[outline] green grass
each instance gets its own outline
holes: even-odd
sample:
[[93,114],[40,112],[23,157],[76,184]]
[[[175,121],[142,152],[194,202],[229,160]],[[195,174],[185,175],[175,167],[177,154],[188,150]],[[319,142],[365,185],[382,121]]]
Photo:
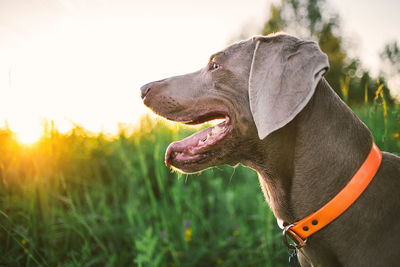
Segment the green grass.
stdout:
[[[233,168],[224,166],[207,170],[198,175],[187,176],[174,173],[164,166],[164,153],[169,142],[186,136],[190,130],[186,128],[178,130],[147,117],[142,120],[140,125],[129,134],[123,131],[113,141],[103,136],[91,136],[82,129],[76,127],[70,135],[60,134],[55,130],[48,129],[46,135],[38,144],[29,147],[21,145],[15,140],[13,133],[6,129],[0,132],[0,266],[215,266],[286,266],[288,254],[281,241],[280,232],[259,188],[256,172],[241,167]],[[354,108],[356,113],[362,118],[374,133],[376,143],[385,151],[400,152],[400,108],[387,108],[385,116],[382,103]]]
[[260,190],[256,174],[248,169],[223,167],[205,171],[201,175],[183,176],[171,172],[164,164],[164,152],[169,142],[186,134],[187,130],[178,132],[159,122],[153,122],[147,117],[138,129],[128,136],[122,132],[116,140],[107,140],[104,136],[91,137],[79,128],[70,135],[63,135],[53,131],[38,144],[30,148],[19,145],[9,131],[4,131],[0,138],[2,151],[0,164],[0,232],[1,248],[0,265],[37,266],[128,266],[133,265],[144,266],[210,266],[218,264],[229,266],[242,262],[252,266],[264,265],[277,266],[286,262],[286,253],[280,240],[280,234]]

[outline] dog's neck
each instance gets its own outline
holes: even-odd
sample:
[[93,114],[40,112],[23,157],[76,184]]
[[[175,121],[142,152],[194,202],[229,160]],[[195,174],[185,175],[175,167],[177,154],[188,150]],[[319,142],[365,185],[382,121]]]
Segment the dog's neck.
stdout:
[[332,198],[344,187],[364,161],[370,150],[372,142],[372,136],[368,129],[340,99],[331,88],[324,78],[318,84],[315,94],[305,108],[296,117],[292,122],[264,139],[257,156],[264,155],[262,158],[254,159],[248,165],[259,173],[264,193],[275,215],[282,220],[289,222],[294,222],[305,217],[320,208]]

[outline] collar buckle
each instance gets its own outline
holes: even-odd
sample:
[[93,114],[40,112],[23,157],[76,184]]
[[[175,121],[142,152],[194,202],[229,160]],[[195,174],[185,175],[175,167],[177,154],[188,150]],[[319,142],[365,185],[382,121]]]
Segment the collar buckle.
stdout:
[[[289,229],[295,225],[293,224],[291,224],[284,227],[282,233],[282,238],[284,243],[287,247],[289,249],[295,250],[303,247],[306,245],[307,239],[304,240],[297,234],[293,230]],[[288,236],[293,242],[294,243],[288,242],[288,241]]]

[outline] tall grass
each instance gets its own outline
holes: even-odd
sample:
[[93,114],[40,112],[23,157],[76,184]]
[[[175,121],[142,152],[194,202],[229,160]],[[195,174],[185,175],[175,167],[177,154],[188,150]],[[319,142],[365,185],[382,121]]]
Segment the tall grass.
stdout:
[[118,138],[110,140],[103,136],[90,136],[77,127],[70,135],[63,135],[53,130],[36,145],[29,147],[18,144],[9,130],[4,130],[0,136],[0,182],[0,265],[35,266],[133,266],[211,266],[219,264],[228,266],[240,263],[253,266],[262,265],[278,266],[286,261],[286,253],[279,238],[280,234],[260,190],[255,172],[239,167],[235,168],[221,167],[206,171],[200,175],[179,177],[164,166],[164,153],[168,143],[187,134],[187,130],[178,131],[145,117],[138,128],[129,136],[122,131]]
[[368,105],[368,99],[367,90],[365,90],[365,102],[363,106],[353,107],[353,111],[357,114],[360,119],[363,120],[372,132],[376,144],[383,150],[392,152],[399,155],[400,149],[400,105],[388,106],[383,89],[384,85],[382,82],[376,90],[374,101],[372,105]]
[[[205,171],[198,175],[187,176],[174,173],[164,166],[164,153],[168,143],[187,135],[190,130],[172,128],[161,122],[145,117],[139,126],[129,134],[122,130],[117,138],[110,139],[103,135],[94,136],[77,127],[69,134],[61,134],[50,127],[41,141],[32,146],[25,146],[18,143],[9,129],[3,129],[0,134],[0,265],[9,266],[213,266],[287,266],[287,253],[280,239],[280,232],[260,190],[255,172],[241,167],[233,168],[224,166]],[[371,129],[377,143],[382,149],[394,152],[400,152],[400,109],[396,107],[385,107],[377,98],[375,105],[355,107],[355,111]]]

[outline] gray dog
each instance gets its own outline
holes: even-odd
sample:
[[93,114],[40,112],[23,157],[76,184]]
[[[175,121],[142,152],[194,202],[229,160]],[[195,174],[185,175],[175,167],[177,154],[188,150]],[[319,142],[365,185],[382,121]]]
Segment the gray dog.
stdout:
[[[257,171],[263,193],[275,216],[284,222],[295,222],[318,210],[342,190],[367,158],[373,143],[372,136],[369,130],[334,92],[323,76],[329,67],[328,59],[315,42],[301,40],[292,36],[281,33],[272,35],[256,37],[233,45],[211,56],[208,65],[199,71],[146,84],[141,89],[143,102],[156,113],[170,120],[193,124],[198,124],[216,119],[226,119],[217,125],[199,132],[169,146],[165,158],[166,164],[187,173],[197,172],[216,165],[225,164],[235,165],[240,163]],[[308,238],[306,245],[298,250],[298,257],[302,266],[400,266],[400,157],[383,151],[381,164],[374,178],[358,199],[341,215],[331,223]]]

